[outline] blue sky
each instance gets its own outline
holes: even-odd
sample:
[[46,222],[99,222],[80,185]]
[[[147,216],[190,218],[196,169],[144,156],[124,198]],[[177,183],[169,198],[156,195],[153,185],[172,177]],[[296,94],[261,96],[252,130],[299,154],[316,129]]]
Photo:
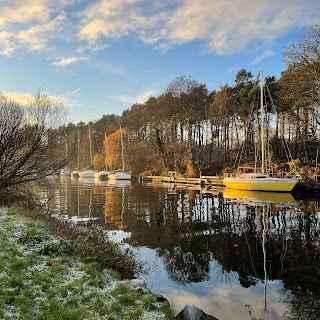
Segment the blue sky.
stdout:
[[0,92],[18,101],[27,100],[40,90],[63,101],[69,112],[67,122],[94,121],[107,114],[119,114],[136,102],[143,103],[151,96],[159,96],[176,76],[186,75],[207,85],[208,90],[219,89],[220,85],[228,84],[233,85],[237,72],[243,68],[256,74],[262,69],[266,75],[278,76],[286,68],[282,61],[282,52],[292,43],[297,43],[300,36],[307,34],[309,27],[320,23],[320,1],[315,0],[132,0],[0,0]]

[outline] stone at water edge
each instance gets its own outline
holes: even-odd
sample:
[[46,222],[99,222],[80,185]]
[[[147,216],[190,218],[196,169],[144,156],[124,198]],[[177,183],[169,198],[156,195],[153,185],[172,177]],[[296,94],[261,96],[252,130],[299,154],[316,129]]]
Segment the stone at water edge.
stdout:
[[177,320],[218,320],[218,319],[210,315],[208,315],[202,311],[202,310],[191,304],[189,304],[184,307],[184,309],[174,318]]

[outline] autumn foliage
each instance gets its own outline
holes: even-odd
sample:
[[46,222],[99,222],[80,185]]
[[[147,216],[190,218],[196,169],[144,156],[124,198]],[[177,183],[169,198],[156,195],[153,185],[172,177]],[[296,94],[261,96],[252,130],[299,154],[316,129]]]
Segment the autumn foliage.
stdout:
[[108,169],[117,169],[121,168],[126,165],[126,163],[122,164],[122,151],[121,140],[122,138],[123,144],[124,155],[126,155],[125,151],[128,147],[128,133],[125,129],[121,128],[116,131],[105,137],[104,142],[105,154],[105,162]]

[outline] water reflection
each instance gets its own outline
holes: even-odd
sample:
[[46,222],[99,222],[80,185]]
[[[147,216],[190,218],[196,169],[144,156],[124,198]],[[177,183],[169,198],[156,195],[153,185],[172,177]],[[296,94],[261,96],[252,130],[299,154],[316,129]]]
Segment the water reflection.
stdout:
[[288,313],[292,319],[318,319],[320,314],[320,292],[318,285],[320,274],[319,236],[320,225],[319,221],[320,215],[317,201],[296,201],[291,195],[245,194],[237,195],[217,190],[205,190],[198,187],[129,183],[120,185],[93,181],[89,184],[70,180],[63,181],[59,190],[55,191],[51,206],[51,212],[62,216],[82,218],[91,218],[111,229],[114,239],[136,248],[140,258],[151,270],[144,277],[151,289],[167,297],[177,312],[188,303],[192,303],[220,319],[247,319],[253,317],[268,319],[279,319]]

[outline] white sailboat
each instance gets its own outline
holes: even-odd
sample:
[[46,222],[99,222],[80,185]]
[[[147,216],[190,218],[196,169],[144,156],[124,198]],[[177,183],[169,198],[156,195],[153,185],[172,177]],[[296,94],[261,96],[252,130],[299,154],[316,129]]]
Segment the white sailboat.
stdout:
[[[106,156],[106,147],[105,150],[104,159],[104,164],[105,170],[100,170],[102,171],[95,172],[95,178],[99,179],[100,180],[107,180],[110,173],[110,171],[106,170],[107,166],[106,159],[105,160]],[[105,140],[106,138],[106,133],[105,135]]]
[[77,160],[77,167],[78,169],[71,172],[71,177],[74,178],[78,178],[79,176],[79,172],[80,172],[79,168],[80,164],[80,136],[79,129],[78,129],[77,146],[78,151]]
[[265,173],[265,153],[264,122],[263,82],[263,75],[261,70],[260,75],[260,93],[261,97],[260,102],[261,130],[260,128],[261,136],[261,173],[256,172],[246,173],[240,173],[235,176],[228,176],[223,179],[223,184],[228,188],[242,190],[260,191],[279,192],[291,192],[294,187],[298,181],[297,179],[285,178],[280,178],[272,177]]
[[[90,169],[86,169],[78,172],[80,178],[88,179],[88,178],[90,179],[95,177],[95,173],[94,170]],[[91,135],[90,124],[88,125],[89,135],[89,143],[90,161],[90,165],[91,167],[93,162],[92,155],[92,150],[91,139]]]
[[[132,173],[125,170],[125,166],[124,151],[123,141],[122,130],[120,131],[121,143],[121,154],[122,164],[122,168],[121,170],[117,170],[109,174],[108,177],[109,180],[131,180],[132,177]],[[121,127],[120,128],[121,130]]]

